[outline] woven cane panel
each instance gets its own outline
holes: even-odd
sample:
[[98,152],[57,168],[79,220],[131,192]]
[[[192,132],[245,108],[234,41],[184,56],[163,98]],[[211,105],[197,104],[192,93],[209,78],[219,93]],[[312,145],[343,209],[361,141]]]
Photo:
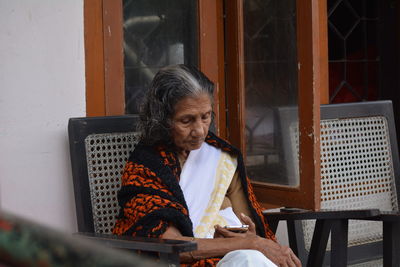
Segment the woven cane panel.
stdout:
[[383,265],[383,259],[376,259],[378,260],[373,260],[368,262],[355,264],[349,265],[347,266],[352,267],[382,267]]
[[86,151],[90,192],[93,215],[94,227],[95,233],[111,233],[115,220],[115,218],[119,211],[117,199],[117,193],[120,187],[120,181],[123,169],[128,158],[138,140],[137,136],[132,132],[130,133],[96,134],[88,136],[85,140]]
[[[321,209],[362,209],[375,208],[385,211],[398,210],[391,154],[391,150],[386,117],[366,117],[364,118],[357,118],[321,121]],[[349,246],[359,245],[381,240],[382,236],[382,223],[366,221],[349,221]],[[309,250],[315,223],[314,221],[303,221],[303,228],[307,250]],[[328,247],[330,250],[330,241]]]

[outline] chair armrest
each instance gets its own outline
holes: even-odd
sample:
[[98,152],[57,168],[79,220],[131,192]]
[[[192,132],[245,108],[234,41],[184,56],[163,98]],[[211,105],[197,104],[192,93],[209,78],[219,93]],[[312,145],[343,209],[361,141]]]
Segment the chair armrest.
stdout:
[[103,234],[85,233],[78,233],[77,235],[83,238],[99,242],[106,246],[123,249],[147,251],[163,253],[172,254],[192,251],[197,249],[197,244],[196,242],[180,240],[163,239],[155,238],[138,237],[126,236],[120,236]]
[[400,222],[400,213],[397,211],[381,211],[379,215],[371,218],[365,218],[365,220],[370,220],[386,222]]
[[382,221],[395,222],[400,222],[400,213],[396,211],[392,212],[381,212],[381,215],[377,217],[380,217]]
[[273,212],[263,211],[263,215],[269,220],[299,220],[322,219],[357,219],[368,218],[378,216],[381,214],[379,209],[374,209],[352,210],[328,210],[314,211],[298,209],[294,210],[291,209],[289,210],[282,209],[281,212]]
[[289,220],[293,221],[300,220],[309,220],[313,219],[322,220],[328,220],[351,219],[379,220],[381,214],[379,209],[348,210],[327,210],[315,211],[300,209],[287,208],[283,208],[280,212],[275,212],[263,211],[263,214],[268,222],[272,231],[276,232],[279,221],[284,220]]

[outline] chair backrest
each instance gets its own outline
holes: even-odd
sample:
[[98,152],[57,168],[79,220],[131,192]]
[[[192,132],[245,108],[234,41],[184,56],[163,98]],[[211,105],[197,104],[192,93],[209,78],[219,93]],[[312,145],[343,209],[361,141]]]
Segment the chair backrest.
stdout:
[[98,117],[70,118],[68,127],[70,151],[78,227],[78,232],[89,232],[110,234],[114,225],[115,218],[119,211],[117,199],[117,193],[120,187],[120,182],[123,169],[128,158],[134,147],[138,141],[138,137],[135,131],[138,119],[136,115],[126,115],[122,116]]
[[[400,167],[393,113],[391,101],[373,101],[341,104],[321,105],[321,131],[320,140],[321,162],[321,209],[354,209],[377,208],[381,210],[398,211],[399,201],[397,194],[399,190],[399,183],[396,179],[400,173]],[[349,247],[373,243],[382,239],[382,226],[380,222],[360,221],[349,221]],[[288,122],[288,118],[296,116],[297,112],[294,108],[284,108],[278,112],[283,121],[282,127],[288,127],[294,130],[289,132],[286,138],[287,142],[283,144],[285,152],[288,156],[288,161],[294,157],[298,163],[298,126],[295,118]],[[314,226],[312,221],[303,221],[302,226],[306,251],[310,248]],[[294,166],[287,171],[289,175],[298,177],[298,167]],[[349,256],[353,256],[350,251]]]

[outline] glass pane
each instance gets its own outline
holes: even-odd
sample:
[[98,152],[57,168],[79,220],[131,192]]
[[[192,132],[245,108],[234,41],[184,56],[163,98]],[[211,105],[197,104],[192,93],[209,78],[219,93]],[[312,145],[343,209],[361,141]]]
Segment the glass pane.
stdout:
[[161,68],[168,65],[184,63],[197,66],[198,57],[197,16],[197,0],[123,0],[124,34],[124,58],[125,80],[125,93],[126,113],[131,114],[138,113],[138,107],[143,93],[151,81],[156,72]]
[[380,26],[384,30],[383,19],[379,17],[380,6],[377,0],[351,0],[346,1],[328,0],[328,19],[329,29],[328,34],[329,64],[329,79],[330,103],[357,102],[378,99],[380,90],[378,82],[379,77],[383,73],[379,71],[379,65],[382,65],[379,47],[379,37],[378,30]]
[[246,104],[246,163],[249,176],[252,180],[283,185],[295,186],[299,184],[298,165],[298,144],[296,131],[298,122],[297,111],[297,102],[298,96],[297,79],[296,4],[296,0],[270,0],[266,1],[252,0],[245,0],[244,5],[244,41],[245,57],[244,66],[245,70]]

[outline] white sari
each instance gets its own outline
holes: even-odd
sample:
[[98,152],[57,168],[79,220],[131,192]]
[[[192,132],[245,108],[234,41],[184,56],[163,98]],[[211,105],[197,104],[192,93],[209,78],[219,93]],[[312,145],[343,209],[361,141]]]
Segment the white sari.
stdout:
[[220,208],[237,167],[237,159],[228,153],[212,146],[204,142],[198,150],[191,151],[183,167],[179,183],[182,189],[189,211],[190,218],[193,224],[194,236],[197,238],[213,238],[214,232],[214,225],[218,224],[222,226],[230,224],[239,226],[241,222],[230,207],[220,211]]

